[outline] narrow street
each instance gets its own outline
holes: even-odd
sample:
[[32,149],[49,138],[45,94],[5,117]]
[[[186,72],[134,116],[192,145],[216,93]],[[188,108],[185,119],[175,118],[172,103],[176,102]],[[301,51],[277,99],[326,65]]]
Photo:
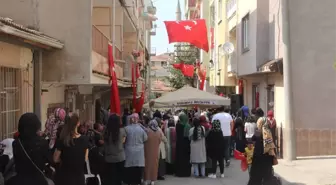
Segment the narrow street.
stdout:
[[[336,167],[331,164],[335,164],[336,159],[309,159],[305,160],[298,160],[291,163],[287,163],[281,160],[279,161],[279,165],[275,166],[275,171],[276,175],[281,177],[282,181],[282,185],[336,185]],[[201,179],[190,177],[192,178],[178,178],[170,176],[169,175],[165,181],[160,181],[158,185],[210,185],[246,185],[248,181],[248,176],[247,172],[242,172],[240,169],[240,161],[232,160],[230,168],[225,168],[225,178],[210,179],[210,178]]]
[[248,178],[248,173],[246,172],[242,172],[240,169],[240,162],[233,159],[229,168],[225,168],[225,177],[223,178],[219,178],[215,179],[207,178],[203,179],[191,177],[192,178],[178,178],[170,176],[164,181],[161,181],[157,184],[160,185],[207,185],[243,185],[247,184]]

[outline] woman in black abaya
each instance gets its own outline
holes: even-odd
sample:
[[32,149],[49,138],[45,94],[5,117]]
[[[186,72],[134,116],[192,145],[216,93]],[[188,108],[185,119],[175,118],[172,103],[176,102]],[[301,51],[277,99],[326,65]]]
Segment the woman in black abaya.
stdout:
[[188,117],[185,113],[181,113],[179,116],[179,123],[176,124],[176,153],[175,158],[176,156],[175,166],[176,172],[175,170],[175,175],[178,177],[189,177],[191,174],[190,153],[190,141],[188,137],[189,135],[189,131],[191,127],[188,122]]

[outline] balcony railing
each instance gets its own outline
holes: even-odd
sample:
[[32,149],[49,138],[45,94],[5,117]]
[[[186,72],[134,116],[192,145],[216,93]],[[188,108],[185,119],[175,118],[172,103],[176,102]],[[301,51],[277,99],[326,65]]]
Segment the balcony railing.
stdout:
[[237,9],[237,0],[229,0],[226,5],[227,18],[229,19],[236,13]]
[[105,57],[106,58],[108,58],[108,48],[109,40],[96,26],[92,25],[92,50]]

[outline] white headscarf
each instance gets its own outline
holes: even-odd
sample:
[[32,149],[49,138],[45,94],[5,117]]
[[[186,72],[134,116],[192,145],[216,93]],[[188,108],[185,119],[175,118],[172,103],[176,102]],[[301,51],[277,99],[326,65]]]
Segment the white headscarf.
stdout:
[[7,138],[0,142],[1,144],[5,145],[5,149],[4,150],[3,155],[8,155],[10,160],[11,158],[12,160],[13,155],[13,151],[12,144],[14,140],[15,139],[9,138]]

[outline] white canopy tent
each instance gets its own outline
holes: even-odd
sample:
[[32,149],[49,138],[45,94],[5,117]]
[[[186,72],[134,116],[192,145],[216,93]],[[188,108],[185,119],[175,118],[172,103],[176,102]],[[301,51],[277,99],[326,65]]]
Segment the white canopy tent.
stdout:
[[[188,107],[192,106],[207,107],[213,107],[226,106],[230,105],[230,100],[229,98],[225,98],[217,95],[188,86],[184,86],[184,87],[173,92],[168,93],[152,101],[154,101],[153,109],[154,108],[175,107]],[[149,108],[149,104],[148,103],[144,105],[145,108]]]

